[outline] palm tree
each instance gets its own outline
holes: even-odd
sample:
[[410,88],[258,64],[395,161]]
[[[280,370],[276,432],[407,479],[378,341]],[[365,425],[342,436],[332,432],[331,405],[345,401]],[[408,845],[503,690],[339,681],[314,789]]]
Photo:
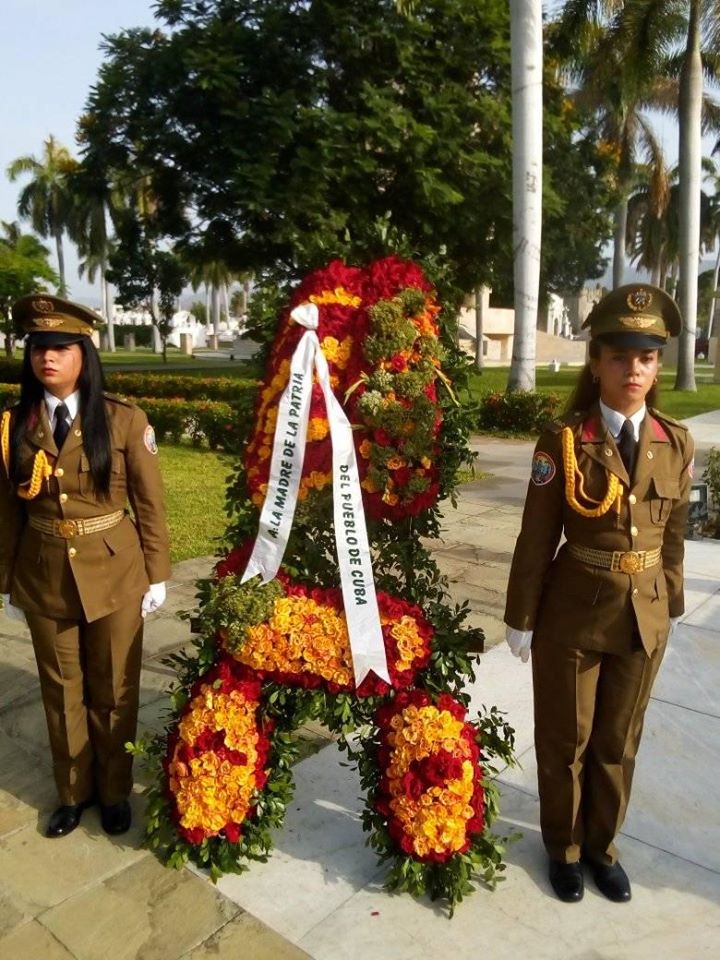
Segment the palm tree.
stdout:
[[73,207],[73,197],[68,185],[68,178],[77,169],[78,163],[61,143],[51,136],[44,142],[42,155],[39,160],[33,155],[22,156],[11,162],[7,169],[7,175],[12,182],[29,173],[31,180],[23,187],[18,200],[18,211],[21,218],[29,220],[34,230],[42,237],[52,237],[55,241],[60,281],[59,292],[63,296],[67,291],[63,244],[63,236],[69,225]]
[[709,202],[709,211],[708,238],[707,249],[717,249],[713,274],[712,289],[708,316],[707,335],[708,339],[712,338],[718,291],[718,282],[720,275],[720,166],[709,159],[705,170],[714,186],[714,193]]
[[614,160],[618,198],[614,218],[613,288],[624,281],[628,208],[628,198],[636,183],[636,170],[641,160],[654,171],[653,186],[653,203],[658,211],[667,193],[666,164],[662,149],[646,111],[652,109],[668,112],[677,109],[678,83],[665,73],[662,61],[648,62],[643,71],[637,70],[628,54],[629,41],[623,27],[622,10],[627,5],[617,1],[593,2],[589,0],[575,0],[564,5],[561,18],[554,26],[552,33],[554,51],[561,62],[561,71],[573,88],[570,95],[579,109],[594,118],[595,133],[608,156]]
[[[666,289],[675,297],[679,269],[680,247],[680,211],[681,207],[680,188],[678,181],[678,167],[669,174],[672,182],[663,210],[654,210],[648,196],[650,192],[647,185],[641,185],[628,201],[628,226],[627,245],[635,265],[651,273],[651,282]],[[700,191],[700,232],[705,249],[712,249],[714,242],[711,214],[711,200],[705,192]]]
[[186,255],[188,264],[190,281],[193,291],[197,291],[200,286],[204,286],[209,295],[208,315],[212,320],[214,336],[219,335],[221,293],[225,291],[224,296],[226,315],[228,315],[228,306],[227,287],[235,278],[227,263],[218,258],[216,254],[201,248],[196,248]]
[[108,221],[120,199],[118,191],[113,188],[104,174],[96,174],[82,163],[70,178],[70,187],[73,198],[73,208],[68,231],[77,246],[81,260],[79,264],[79,275],[87,274],[91,284],[99,274],[101,290],[101,312],[107,323],[108,348],[111,352],[115,351],[112,292],[107,280],[108,260],[112,247],[112,241],[108,227]]
[[599,15],[610,19],[610,37],[622,52],[622,72],[636,83],[638,79],[665,78],[668,83],[677,83],[677,105],[679,121],[680,245],[680,306],[684,321],[679,350],[675,389],[695,390],[694,363],[700,230],[701,133],[703,119],[708,128],[718,129],[720,122],[720,108],[710,97],[703,97],[703,74],[714,80],[720,29],[720,0],[613,0],[572,0],[564,5],[567,18],[576,22],[596,23]]

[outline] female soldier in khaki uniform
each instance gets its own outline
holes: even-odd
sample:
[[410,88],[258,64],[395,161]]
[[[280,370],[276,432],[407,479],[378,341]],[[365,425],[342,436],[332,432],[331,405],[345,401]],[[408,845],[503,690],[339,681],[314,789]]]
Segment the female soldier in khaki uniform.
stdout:
[[[634,284],[615,289],[596,306],[585,323],[591,328],[590,356],[565,419],[544,431],[536,447],[521,530],[514,553],[505,616],[511,650],[526,661],[532,646],[536,746],[542,834],[550,859],[550,881],[560,900],[577,901],[584,895],[580,857],[587,861],[598,888],[612,901],[630,900],[630,882],[618,861],[614,840],[625,817],[645,711],[673,621],[683,613],[683,543],[693,459],[693,443],[685,427],[645,405],[653,401],[660,350],[680,330],[681,318],[675,302],[659,288]],[[567,541],[556,551],[562,534]]]
[[[54,773],[61,804],[48,821],[47,836],[63,836],[77,827],[83,810],[98,799],[104,830],[115,835],[129,829],[132,761],[123,744],[135,738],[138,707],[143,617],[163,603],[170,568],[163,496],[152,429],[141,409],[102,392],[103,380],[99,358],[91,339],[95,315],[84,307],[43,293],[23,298],[13,306],[14,323],[27,340],[19,404],[2,416],[2,467],[0,471],[0,588],[8,615],[27,619],[37,661],[53,759]],[[135,520],[125,510],[129,499]]]

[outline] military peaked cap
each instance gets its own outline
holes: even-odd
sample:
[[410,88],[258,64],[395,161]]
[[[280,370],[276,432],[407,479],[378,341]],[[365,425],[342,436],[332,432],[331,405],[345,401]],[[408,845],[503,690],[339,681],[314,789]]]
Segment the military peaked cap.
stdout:
[[18,336],[30,335],[32,344],[49,347],[79,342],[92,335],[100,318],[93,310],[82,305],[43,293],[38,293],[25,296],[16,301],[12,308],[12,317]]
[[583,327],[590,327],[591,338],[610,345],[638,349],[653,349],[665,347],[669,338],[679,334],[682,326],[681,315],[677,304],[666,292],[657,287],[647,284],[629,284],[614,289],[596,304],[584,322]]

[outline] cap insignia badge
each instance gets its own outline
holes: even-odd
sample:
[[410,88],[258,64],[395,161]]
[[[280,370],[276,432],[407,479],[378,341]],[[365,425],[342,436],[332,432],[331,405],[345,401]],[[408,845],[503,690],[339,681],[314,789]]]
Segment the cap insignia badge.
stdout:
[[42,313],[51,313],[54,309],[54,305],[52,301],[45,299],[38,299],[32,301],[32,305],[33,309],[38,311]]
[[647,309],[650,305],[653,299],[652,294],[648,289],[641,288],[631,292],[626,299],[627,304],[630,309],[636,311],[641,311]]

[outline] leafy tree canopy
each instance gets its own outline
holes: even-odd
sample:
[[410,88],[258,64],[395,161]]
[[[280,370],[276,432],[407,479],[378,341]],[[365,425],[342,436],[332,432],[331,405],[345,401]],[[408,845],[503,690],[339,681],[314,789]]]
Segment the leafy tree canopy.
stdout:
[[0,331],[5,334],[7,352],[11,352],[14,329],[11,317],[11,307],[14,301],[21,297],[37,291],[44,290],[47,283],[55,285],[59,284],[59,278],[48,262],[49,251],[34,235],[22,234],[16,223],[10,224],[2,222],[0,241]]
[[[508,5],[502,0],[444,0],[418,5],[413,17],[399,16],[394,0],[203,0],[161,0],[156,8],[164,30],[129,30],[106,40],[107,56],[80,127],[86,162],[114,172],[131,191],[134,181],[147,177],[157,204],[153,214],[157,232],[181,240],[186,251],[200,245],[204,257],[224,261],[232,271],[291,279],[337,255],[359,262],[391,250],[421,258],[456,297],[484,281],[506,296],[512,279],[510,68]],[[568,108],[559,86],[548,89],[545,281],[550,290],[576,285],[602,271],[600,249],[609,234],[602,160],[589,141],[578,139],[581,119]]]

